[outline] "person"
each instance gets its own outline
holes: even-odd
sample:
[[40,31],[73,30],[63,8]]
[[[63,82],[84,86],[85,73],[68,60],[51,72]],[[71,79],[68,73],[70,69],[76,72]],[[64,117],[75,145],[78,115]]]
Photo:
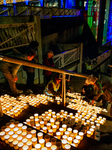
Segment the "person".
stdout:
[[[33,93],[33,88],[35,73],[35,68],[26,66],[23,66],[23,70],[26,71],[27,77],[27,84],[26,82],[27,91],[25,92],[29,93]],[[38,57],[37,59],[36,52],[37,48],[39,45],[40,44],[36,41],[32,41],[29,45],[27,49],[26,53],[30,59],[28,59],[29,61],[36,62],[37,64],[38,60]]]
[[[49,50],[45,56],[45,58],[43,60],[43,64],[47,66],[54,67],[54,63],[53,58],[54,54],[52,50]],[[47,84],[51,79],[52,71],[50,71],[44,70],[43,72],[45,79],[45,83],[47,86]]]
[[62,80],[59,76],[59,74],[57,74],[54,79],[53,79],[50,81],[49,82],[45,88],[44,92],[43,93],[49,96],[61,96],[62,92],[61,80]]
[[85,63],[86,67],[86,71],[88,75],[90,75],[92,71],[92,66],[91,61],[89,61]]
[[111,118],[112,116],[112,85],[109,81],[109,80],[104,78],[100,79],[100,83],[98,79],[99,78],[97,78],[96,78],[93,74],[89,75],[85,81],[85,83],[82,89],[82,93],[86,95],[87,98],[88,96],[86,92],[87,89],[85,89],[89,86],[91,86],[92,90],[91,98],[94,104],[95,101],[102,101],[103,105],[103,107],[107,108],[108,102],[111,103],[111,106],[109,111]]

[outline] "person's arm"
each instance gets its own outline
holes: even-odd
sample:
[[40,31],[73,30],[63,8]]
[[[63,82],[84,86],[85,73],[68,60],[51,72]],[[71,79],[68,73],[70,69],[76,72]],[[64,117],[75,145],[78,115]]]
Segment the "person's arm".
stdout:
[[96,90],[96,95],[92,98],[97,101],[103,93],[102,86],[97,80],[96,83],[96,88],[95,92]]
[[49,92],[53,94],[54,96],[58,96],[57,93],[58,92],[55,92],[53,88],[53,84],[51,82],[48,86],[48,88]]

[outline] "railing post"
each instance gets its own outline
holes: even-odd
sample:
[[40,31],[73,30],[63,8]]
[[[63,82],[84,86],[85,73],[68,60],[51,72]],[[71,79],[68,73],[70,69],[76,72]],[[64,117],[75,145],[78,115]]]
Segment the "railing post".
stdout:
[[62,53],[61,57],[62,55],[62,66],[64,69],[64,55]]
[[66,104],[66,78],[65,80],[66,76],[63,72],[62,77],[62,102],[65,107]]
[[83,43],[80,44],[79,52],[80,56],[78,57],[80,57],[80,61],[78,67],[78,73],[82,73],[82,63],[83,51]]

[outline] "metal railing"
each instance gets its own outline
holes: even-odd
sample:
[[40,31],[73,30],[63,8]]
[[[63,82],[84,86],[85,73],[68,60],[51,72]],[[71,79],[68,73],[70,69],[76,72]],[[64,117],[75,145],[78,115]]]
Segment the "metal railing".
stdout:
[[11,63],[19,64],[22,65],[36,68],[45,70],[49,70],[53,72],[61,73],[62,75],[62,102],[65,107],[66,103],[66,75],[75,76],[86,78],[87,78],[87,76],[82,74],[72,72],[63,70],[61,69],[59,69],[47,66],[40,64],[35,63],[20,59],[12,57],[8,57],[6,56],[0,55],[0,61],[5,61]]
[[63,53],[55,55],[53,59],[54,59],[55,66],[59,68],[63,68],[68,65],[80,59],[80,55],[79,48],[75,48],[75,49],[63,52]]
[[63,8],[51,7],[46,7],[32,6],[26,5],[12,4],[12,6],[2,5],[0,5],[0,16],[13,16],[28,15],[38,15],[42,18],[50,18],[54,16],[64,16],[62,17],[67,16],[80,16],[80,10],[76,9],[67,9]]

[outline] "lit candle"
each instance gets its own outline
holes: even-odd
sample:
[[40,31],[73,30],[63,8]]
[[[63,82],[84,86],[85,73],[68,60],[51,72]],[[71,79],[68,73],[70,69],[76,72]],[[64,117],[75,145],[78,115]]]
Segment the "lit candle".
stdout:
[[22,134],[21,134],[23,138],[26,138],[27,132],[22,132]]
[[56,145],[52,145],[51,148],[51,150],[57,150],[57,146]]
[[51,150],[51,142],[47,142],[46,144],[47,150]]
[[18,149],[18,142],[19,141],[15,140],[14,139],[13,144],[14,149]]
[[22,132],[21,130],[18,130],[16,134],[19,136],[23,133]]
[[30,119],[26,119],[27,126],[28,125],[30,125]]
[[35,119],[38,119],[38,114],[36,112],[34,115]]
[[61,110],[60,112],[63,116],[64,111],[65,110]]
[[60,122],[58,121],[56,121],[55,124],[57,127],[58,130],[59,128]]
[[58,126],[54,125],[52,127],[54,134],[56,131],[57,127]]
[[9,146],[12,147],[13,147],[13,140],[14,142],[13,138],[9,138],[8,141]]
[[18,142],[21,142],[23,138],[22,136],[18,136],[17,139]]
[[87,131],[87,137],[91,137],[91,131]]
[[53,126],[55,121],[54,120],[52,117],[50,120],[51,126]]
[[15,126],[14,124],[10,124],[9,127],[12,132]]
[[31,141],[32,141],[33,148],[34,146],[35,148],[35,146],[37,143],[37,138],[35,137],[33,137]]
[[43,139],[43,134],[44,133],[41,132],[37,133],[38,139],[38,140]]
[[41,145],[40,144],[36,144],[35,146],[36,150],[41,150]]
[[63,135],[64,129],[63,128],[59,128],[59,130],[61,134],[62,135]]
[[65,150],[70,150],[71,146],[68,144],[65,145]]
[[26,145],[24,145],[23,148],[23,150],[28,150],[30,148]]
[[36,124],[36,129],[39,130],[40,130],[40,124]]
[[51,123],[47,123],[47,129],[50,130],[51,128]]
[[67,144],[67,140],[61,140],[62,144],[62,148],[65,149],[65,145]]
[[31,133],[32,137],[36,137],[36,130],[31,130]]
[[82,141],[84,134],[83,132],[79,132],[79,137],[80,135]]
[[48,132],[52,137],[53,135],[53,130],[51,129],[49,129]]
[[19,130],[21,130],[23,126],[23,123],[19,123],[18,126]]
[[32,147],[32,142],[30,141],[29,140],[26,144],[29,148],[30,150]]
[[40,147],[44,147],[45,141],[44,139],[40,139],[39,142],[39,144],[42,146]]
[[67,140],[67,135],[63,135],[62,138],[63,140]]
[[28,140],[29,141],[31,141],[32,135],[31,134],[27,134],[26,137]]
[[47,148],[46,147],[42,147],[41,150],[47,150]]
[[67,125],[65,124],[63,124],[62,127],[64,129],[64,133],[66,131]]
[[59,140],[61,137],[61,133],[60,132],[56,132],[56,136]]
[[5,130],[4,130],[7,135],[10,130],[10,128],[5,128]]
[[26,139],[25,137],[22,141],[23,144],[25,145],[28,141],[27,137]]
[[58,120],[60,116],[60,113],[57,113],[56,116]]
[[72,139],[73,141],[72,137],[68,137],[67,141],[68,141],[69,144],[72,144]]
[[15,135],[12,135],[12,138],[15,140],[17,140],[18,135],[17,134],[13,134]]
[[74,136],[76,137],[78,133],[78,130],[74,129],[76,130],[73,130],[73,132],[75,135]]
[[4,138],[6,143],[8,144],[8,141],[10,137],[9,135],[5,135]]
[[43,128],[44,126],[44,121],[40,121],[40,127]]
[[100,124],[96,124],[96,129],[100,129]]
[[67,131],[70,133],[68,134],[72,133],[72,128],[67,128]]
[[46,133],[47,133],[47,127],[44,126],[43,128],[43,132]]
[[22,131],[25,132],[26,132],[27,128],[28,127],[24,125],[23,127],[22,125]]
[[75,147],[77,147],[79,142],[78,141],[77,139],[74,139],[73,142],[75,145]]
[[39,118],[39,121],[42,121],[42,116],[37,117]]
[[65,134],[68,138],[70,133],[69,132],[69,131],[65,131]]
[[18,149],[20,150],[24,150],[22,149],[23,147],[23,143],[21,142],[18,143]]

